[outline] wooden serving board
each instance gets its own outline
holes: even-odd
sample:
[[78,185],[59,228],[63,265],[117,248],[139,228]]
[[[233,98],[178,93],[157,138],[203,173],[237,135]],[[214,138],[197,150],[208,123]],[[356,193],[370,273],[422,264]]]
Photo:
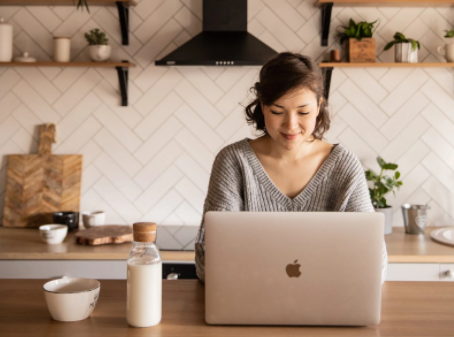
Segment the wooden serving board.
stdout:
[[133,235],[132,226],[114,225],[102,225],[104,226],[95,227],[85,230],[81,231],[76,234],[76,242],[80,244],[89,245],[96,245],[117,243],[132,242],[133,240]]
[[54,212],[63,211],[74,211],[79,212],[82,168],[82,155],[52,155],[52,144],[55,140],[55,124],[44,124],[39,126],[39,143],[38,154],[20,155],[7,155],[7,182],[4,207],[3,227],[37,227],[44,224],[53,222],[52,216]]

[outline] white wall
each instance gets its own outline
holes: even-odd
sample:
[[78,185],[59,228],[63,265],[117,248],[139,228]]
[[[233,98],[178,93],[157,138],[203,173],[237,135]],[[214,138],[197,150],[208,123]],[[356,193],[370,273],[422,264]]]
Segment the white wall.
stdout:
[[[91,14],[76,11],[75,7],[0,7],[0,16],[14,25],[15,56],[26,50],[40,60],[51,61],[53,36],[71,36],[73,60],[87,60],[84,32],[99,26],[108,33],[113,50],[113,60],[130,60],[138,65],[130,71],[129,93],[130,107],[120,107],[117,75],[114,69],[90,68],[0,68],[0,208],[3,208],[6,172],[6,154],[36,151],[35,125],[54,121],[58,127],[60,143],[54,147],[56,153],[80,153],[84,155],[84,165],[81,210],[106,209],[109,223],[130,223],[140,220],[151,220],[166,225],[159,235],[167,247],[192,249],[195,226],[199,225],[212,162],[216,153],[225,145],[251,135],[239,102],[247,103],[247,90],[254,82],[259,68],[222,67],[176,68],[155,67],[153,61],[165,55],[201,31],[202,0],[142,0],[130,11],[130,46],[121,46],[116,7],[91,7]],[[431,204],[430,225],[454,225],[454,78],[452,70],[445,68],[358,68],[334,70],[330,101],[334,119],[327,140],[341,143],[358,155],[365,167],[377,169],[376,155],[399,164],[404,186],[390,202],[395,208],[394,226],[403,225],[399,207],[404,202]],[[249,31],[278,51],[290,50],[300,52],[320,61],[328,50],[338,48],[331,37],[329,47],[320,47],[320,11],[312,5],[314,0],[249,0]],[[381,19],[376,35],[379,61],[393,61],[392,52],[380,52],[396,30],[421,41],[420,59],[425,62],[441,61],[435,48],[443,43],[443,30],[454,26],[454,8],[338,8],[334,7],[332,21],[332,31],[350,18],[370,20]]]

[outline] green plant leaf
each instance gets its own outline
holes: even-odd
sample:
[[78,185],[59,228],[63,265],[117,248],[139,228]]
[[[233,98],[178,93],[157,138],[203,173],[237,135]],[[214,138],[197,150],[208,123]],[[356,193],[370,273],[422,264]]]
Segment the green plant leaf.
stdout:
[[395,43],[395,41],[390,41],[392,42],[387,43],[384,48],[384,51],[389,50]]
[[396,180],[399,179],[400,175],[400,172],[398,171],[396,171],[394,176]]
[[398,32],[396,32],[394,36],[393,35],[394,40],[402,42],[405,42],[406,38],[402,33]]
[[448,31],[449,30],[445,30],[446,34],[444,37],[447,38],[453,38],[454,36],[454,28],[450,30]]
[[377,161],[380,167],[383,168],[386,163],[382,158],[378,156],[377,159]]
[[412,50],[414,51],[417,50],[418,46],[417,42],[413,39],[408,39],[412,46]]
[[398,165],[390,163],[386,163],[383,167],[383,169],[388,170],[393,170],[397,169]]

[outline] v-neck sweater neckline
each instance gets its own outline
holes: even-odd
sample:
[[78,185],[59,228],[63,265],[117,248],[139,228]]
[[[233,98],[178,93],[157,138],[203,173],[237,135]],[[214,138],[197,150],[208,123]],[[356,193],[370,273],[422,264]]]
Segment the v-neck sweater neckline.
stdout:
[[257,156],[248,142],[252,139],[245,138],[242,142],[244,153],[250,164],[258,180],[277,202],[288,207],[297,206],[303,206],[308,198],[316,192],[316,188],[319,183],[323,181],[336,162],[339,156],[343,151],[342,144],[334,144],[334,147],[310,181],[296,197],[291,198],[284,194],[273,182],[266,172]]

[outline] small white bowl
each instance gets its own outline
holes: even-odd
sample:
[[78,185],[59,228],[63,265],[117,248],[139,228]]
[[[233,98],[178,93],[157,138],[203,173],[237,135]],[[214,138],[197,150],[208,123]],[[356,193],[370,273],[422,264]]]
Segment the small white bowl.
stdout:
[[96,211],[91,213],[89,212],[83,212],[82,215],[83,223],[85,228],[90,228],[98,226],[104,225],[105,221],[106,215],[104,211]]
[[50,313],[53,319],[59,321],[78,321],[88,318],[94,309],[98,300],[100,291],[100,282],[94,279],[78,278],[61,278],[45,283],[43,287],[44,296]]
[[42,239],[45,243],[52,244],[58,244],[62,243],[66,236],[68,231],[68,226],[59,224],[47,224],[39,227],[40,234]]

